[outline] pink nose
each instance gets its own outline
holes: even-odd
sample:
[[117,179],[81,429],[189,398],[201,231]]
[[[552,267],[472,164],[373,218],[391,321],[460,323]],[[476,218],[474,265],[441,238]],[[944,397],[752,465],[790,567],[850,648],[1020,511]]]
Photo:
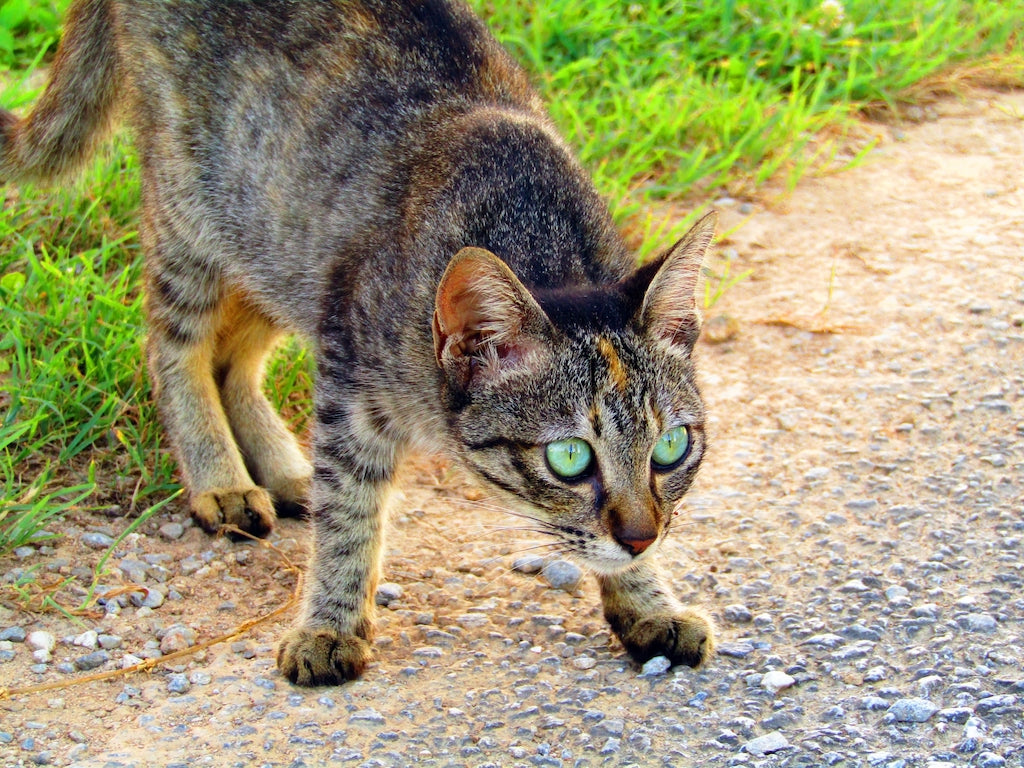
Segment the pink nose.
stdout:
[[645,538],[628,538],[616,536],[616,541],[634,557],[639,555],[643,552],[655,542],[657,537]]

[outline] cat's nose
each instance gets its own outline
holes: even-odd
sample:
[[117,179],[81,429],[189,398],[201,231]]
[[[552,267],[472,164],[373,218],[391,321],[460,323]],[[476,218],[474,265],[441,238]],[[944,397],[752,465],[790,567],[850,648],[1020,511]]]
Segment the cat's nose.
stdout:
[[634,557],[638,556],[653,544],[657,539],[656,535],[649,538],[630,538],[625,535],[615,534],[614,537],[616,541]]

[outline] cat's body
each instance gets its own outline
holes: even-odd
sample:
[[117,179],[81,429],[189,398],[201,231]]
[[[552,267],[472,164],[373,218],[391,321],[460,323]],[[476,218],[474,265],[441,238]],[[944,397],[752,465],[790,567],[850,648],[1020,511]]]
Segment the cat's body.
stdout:
[[[304,617],[283,643],[278,663],[290,678],[306,684],[339,682],[359,674],[368,659],[384,504],[396,464],[409,447],[446,451],[599,573],[606,615],[627,648],[640,660],[662,652],[676,662],[698,664],[712,651],[712,630],[704,613],[682,608],[663,585],[651,557],[701,460],[703,411],[689,359],[699,326],[693,299],[697,273],[714,228],[708,219],[664,257],[636,272],[597,194],[551,126],[521,71],[466,7],[455,1],[351,1],[80,0],[72,8],[47,92],[25,121],[0,113],[0,180],[47,179],[71,169],[86,156],[124,103],[134,130],[143,173],[142,241],[146,250],[150,366],[161,414],[176,449],[196,520],[211,532],[227,522],[263,536],[279,512],[311,511],[316,539]],[[313,467],[261,393],[264,359],[281,333],[295,330],[313,341],[317,357]]]

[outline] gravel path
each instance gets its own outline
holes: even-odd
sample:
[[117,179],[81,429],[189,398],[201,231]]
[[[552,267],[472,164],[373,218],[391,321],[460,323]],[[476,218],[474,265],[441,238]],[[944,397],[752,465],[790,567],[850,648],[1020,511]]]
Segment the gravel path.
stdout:
[[[595,586],[565,565],[531,557],[530,541],[494,528],[513,524],[442,467],[425,461],[413,466],[389,545],[377,662],[356,684],[309,691],[289,686],[274,670],[274,643],[286,619],[145,675],[0,700],[0,764],[108,766],[599,766],[827,766],[921,768],[1024,766],[1024,94],[1012,93],[941,105],[938,119],[900,130],[878,127],[882,142],[866,164],[840,175],[806,181],[783,203],[742,205],[723,199],[724,227],[747,220],[718,251],[734,271],[756,270],[714,308],[711,320],[728,340],[701,349],[703,384],[713,416],[709,459],[663,554],[680,593],[710,607],[720,624],[720,654],[702,671],[629,664],[601,619]],[[0,687],[73,678],[186,648],[287,602],[295,578],[269,549],[206,538],[180,514],[167,514],[119,544],[103,587],[145,586],[105,597],[106,615],[71,622],[52,612],[31,615],[10,601],[0,609]],[[126,522],[98,513],[69,520],[66,541],[55,548],[29,547],[0,562],[0,578],[9,583],[33,569],[39,585],[72,575],[88,585],[93,565]],[[301,559],[306,537],[302,524],[285,520],[273,539],[282,552]]]

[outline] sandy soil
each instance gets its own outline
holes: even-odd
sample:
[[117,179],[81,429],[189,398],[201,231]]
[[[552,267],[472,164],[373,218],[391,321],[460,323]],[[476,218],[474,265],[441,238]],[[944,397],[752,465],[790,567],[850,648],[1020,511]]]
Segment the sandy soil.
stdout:
[[[975,764],[978,752],[960,753],[964,719],[936,714],[927,723],[897,724],[854,703],[876,693],[884,701],[923,695],[945,711],[967,701],[956,686],[972,681],[997,693],[1021,679],[1024,600],[1021,544],[1024,513],[1024,93],[993,94],[940,104],[937,119],[916,125],[873,127],[882,141],[862,166],[839,174],[804,181],[790,197],[767,193],[749,207],[723,200],[717,261],[730,260],[732,273],[754,270],[709,312],[709,327],[728,339],[700,348],[702,379],[711,417],[711,451],[664,556],[681,594],[705,604],[717,617],[725,650],[707,669],[640,678],[602,622],[596,588],[587,580],[571,595],[510,567],[535,542],[438,461],[420,460],[411,467],[392,522],[384,577],[403,591],[381,610],[378,660],[358,683],[313,691],[292,688],[274,670],[275,641],[290,619],[274,619],[233,640],[139,675],[0,700],[0,764],[186,765],[405,765],[726,765],[888,765]],[[161,536],[158,527],[187,517],[173,507],[119,546],[103,585],[131,585],[123,560],[144,562],[138,578],[167,598],[155,609],[128,604],[118,615],[69,621],[53,611],[29,612],[5,590],[0,626],[49,631],[59,640],[52,659],[38,674],[25,642],[8,643],[11,659],[0,664],[0,687],[73,680],[87,673],[57,671],[92,650],[62,641],[90,629],[122,638],[98,671],[118,668],[125,653],[144,655],[175,624],[184,624],[200,643],[288,602],[296,578],[272,549],[211,539],[190,526],[178,540]],[[127,521],[96,513],[71,519],[57,548],[0,560],[0,575],[37,565],[44,585],[75,574],[85,586],[100,554],[82,542],[83,532],[120,533]],[[1024,766],[1019,695],[1005,719],[987,722],[988,748],[1008,765]],[[301,563],[308,536],[302,523],[286,519],[272,540],[280,552]],[[817,636],[830,633],[852,647],[851,626],[867,627],[868,651],[837,657]],[[794,687],[769,696],[752,676],[789,668]],[[749,741],[780,732],[788,746],[759,753]],[[982,613],[997,627],[981,634],[958,632]],[[936,670],[942,687],[922,688],[920,670]],[[890,586],[907,589],[906,605],[888,596]]]

